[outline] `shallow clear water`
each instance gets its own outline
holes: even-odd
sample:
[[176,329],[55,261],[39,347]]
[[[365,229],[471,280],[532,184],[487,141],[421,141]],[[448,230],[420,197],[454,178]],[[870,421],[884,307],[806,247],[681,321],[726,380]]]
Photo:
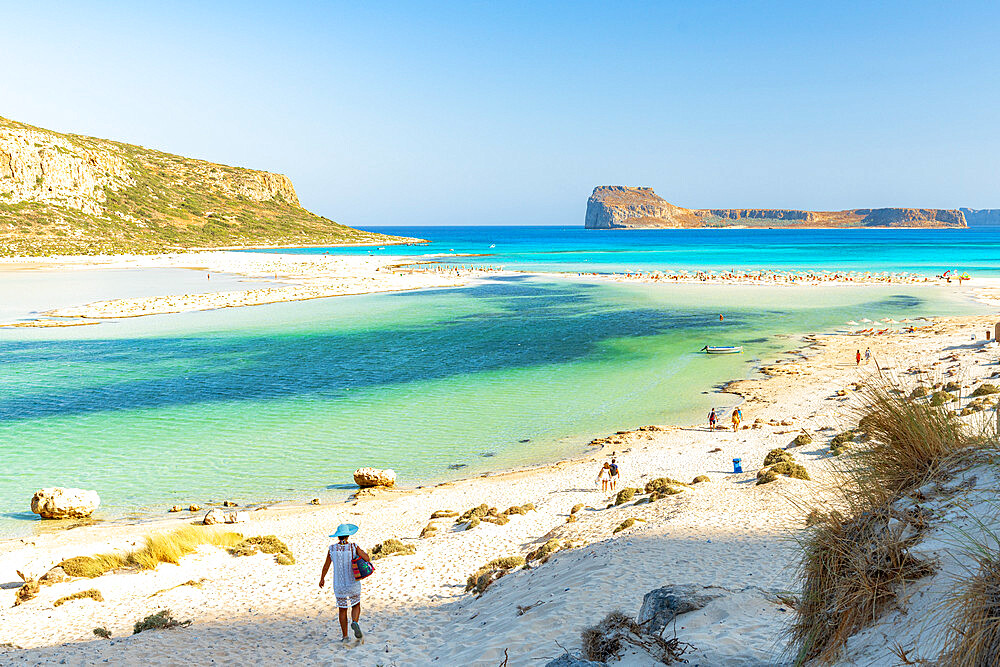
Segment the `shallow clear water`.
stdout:
[[[0,330],[0,443],[0,535],[23,534],[39,524],[26,510],[32,493],[41,486],[79,486],[100,491],[103,517],[162,510],[171,504],[232,498],[243,502],[340,494],[358,466],[394,467],[405,486],[576,454],[590,437],[641,424],[699,421],[710,407],[734,400],[703,392],[728,379],[748,375],[756,361],[774,357],[790,343],[780,337],[795,332],[833,329],[850,319],[972,312],[980,309],[943,287],[783,287],[657,286],[515,277],[486,280],[466,288],[349,297],[115,321],[98,326],[51,330]],[[707,356],[696,352],[706,344],[745,344],[745,355]]]

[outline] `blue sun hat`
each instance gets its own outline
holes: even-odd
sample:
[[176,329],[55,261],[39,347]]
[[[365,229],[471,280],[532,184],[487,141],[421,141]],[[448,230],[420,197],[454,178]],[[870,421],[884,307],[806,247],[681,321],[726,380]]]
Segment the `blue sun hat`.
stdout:
[[329,535],[329,537],[339,537],[352,535],[358,531],[359,527],[353,524],[345,523],[338,526],[334,534]]

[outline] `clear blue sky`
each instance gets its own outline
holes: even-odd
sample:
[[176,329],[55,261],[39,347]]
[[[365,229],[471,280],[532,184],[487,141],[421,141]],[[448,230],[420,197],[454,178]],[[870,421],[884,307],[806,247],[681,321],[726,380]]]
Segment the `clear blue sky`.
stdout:
[[9,2],[0,7],[0,115],[48,128],[117,139],[190,156],[284,173],[292,177],[304,206],[347,224],[583,224],[586,197],[597,184],[649,185],[670,202],[689,207],[777,207],[827,209],[877,206],[1000,207],[1000,3],[845,2],[527,3],[446,3],[179,3]]

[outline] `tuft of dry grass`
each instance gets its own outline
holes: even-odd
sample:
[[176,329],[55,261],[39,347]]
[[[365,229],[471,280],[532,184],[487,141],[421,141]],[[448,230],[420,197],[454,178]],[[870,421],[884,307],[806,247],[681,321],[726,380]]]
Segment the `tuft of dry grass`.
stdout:
[[783,461],[790,462],[794,460],[793,455],[781,448],[774,448],[768,452],[764,459],[763,466],[766,467],[776,464]]
[[202,545],[229,547],[239,543],[243,538],[241,534],[198,526],[188,526],[169,533],[159,533],[146,536],[144,548],[133,551],[75,557],[65,560],[58,564],[68,576],[93,578],[114,570],[127,569],[149,570],[154,569],[162,562],[177,564],[182,556],[193,552]]
[[700,483],[707,482],[711,481],[709,477],[703,474],[704,475],[699,475],[694,478],[692,482],[692,485]]
[[889,383],[867,389],[857,410],[860,427],[867,437],[835,472],[835,487],[840,494],[837,511],[811,514],[807,521],[813,526],[804,541],[800,565],[803,583],[802,601],[790,634],[798,665],[814,660],[824,664],[834,661],[848,638],[873,622],[905,588],[906,584],[934,572],[932,564],[913,558],[909,551],[925,527],[924,517],[916,512],[903,513],[893,508],[893,502],[933,479],[943,477],[974,441],[944,410],[928,402],[909,401]]
[[570,513],[571,515],[575,514],[584,508],[584,503],[578,503],[571,508]]
[[197,580],[189,580],[187,581],[169,588],[159,590],[147,596],[149,598],[162,594],[181,587],[188,586],[201,589],[208,579],[203,577]]
[[597,624],[587,628],[581,633],[583,656],[589,660],[603,664],[622,657],[621,653],[627,648],[624,644],[629,644],[642,650],[657,660],[659,664],[670,665],[678,661],[688,662],[681,657],[693,647],[680,641],[675,637],[667,640],[657,635],[650,634],[632,618],[619,611],[613,611]]
[[93,629],[93,634],[98,637],[104,639],[111,639],[112,636],[110,631],[106,628],[102,626],[103,627],[97,627]]
[[21,587],[18,588],[15,594],[14,606],[18,606],[23,603],[33,598],[38,594],[40,587],[38,580],[30,579],[24,582]]
[[378,544],[371,550],[370,555],[373,560],[398,555],[413,555],[416,551],[416,545],[404,545],[399,539],[388,539]]
[[65,596],[58,599],[54,602],[54,606],[58,607],[65,603],[73,600],[86,599],[91,599],[97,602],[102,602],[105,600],[99,590],[92,588]]
[[433,537],[437,533],[438,529],[433,523],[429,523],[420,531],[419,538],[422,539]]
[[447,518],[458,517],[459,513],[457,511],[449,510],[440,510],[433,512],[429,519]]

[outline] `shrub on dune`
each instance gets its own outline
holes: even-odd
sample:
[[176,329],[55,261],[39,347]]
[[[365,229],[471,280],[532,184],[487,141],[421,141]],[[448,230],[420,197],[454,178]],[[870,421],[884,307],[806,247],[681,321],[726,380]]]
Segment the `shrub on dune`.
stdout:
[[522,567],[527,563],[523,556],[508,556],[492,560],[470,575],[467,581],[466,592],[473,592],[480,595],[495,581],[516,568]]
[[666,477],[659,477],[661,478],[656,478],[646,483],[644,489],[644,493],[654,493],[666,487],[673,486],[683,486],[683,483],[672,478]]
[[373,560],[391,556],[404,555],[413,555],[416,551],[416,545],[406,545],[397,539],[388,539],[378,544],[372,548],[370,554]]
[[173,617],[168,609],[164,609],[154,614],[148,616],[141,621],[135,623],[133,634],[137,634],[144,631],[168,629],[178,627],[185,627],[191,624],[192,620],[178,621]]
[[276,562],[287,565],[295,563],[294,556],[285,543],[273,535],[246,538],[233,547],[229,549],[230,554],[237,556],[249,556],[257,553],[274,554]]
[[994,385],[984,383],[975,389],[970,396],[974,398],[984,396],[1000,393],[1000,390]]

